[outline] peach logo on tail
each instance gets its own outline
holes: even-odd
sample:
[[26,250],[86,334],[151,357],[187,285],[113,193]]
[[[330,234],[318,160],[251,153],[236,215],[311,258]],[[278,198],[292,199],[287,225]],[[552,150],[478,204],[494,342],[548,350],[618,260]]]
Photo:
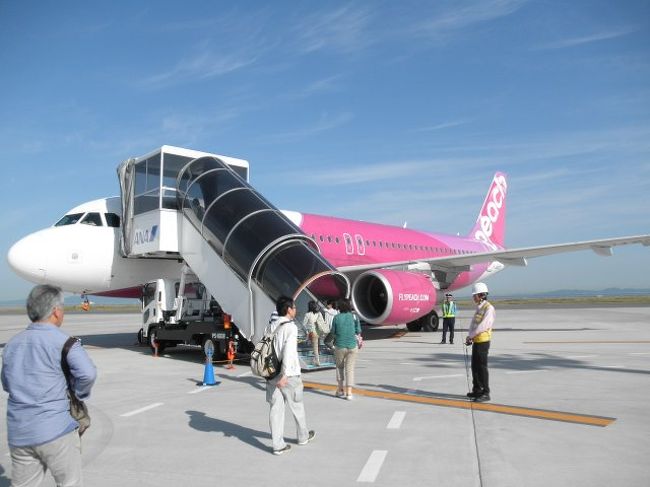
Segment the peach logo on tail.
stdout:
[[484,243],[492,249],[496,251],[497,247],[491,240],[494,229],[494,224],[498,221],[501,210],[503,206],[507,185],[505,176],[496,176],[493,181],[493,186],[489,195],[489,199],[484,207],[484,210],[479,217],[478,221],[480,229],[475,232],[474,237],[478,240]]

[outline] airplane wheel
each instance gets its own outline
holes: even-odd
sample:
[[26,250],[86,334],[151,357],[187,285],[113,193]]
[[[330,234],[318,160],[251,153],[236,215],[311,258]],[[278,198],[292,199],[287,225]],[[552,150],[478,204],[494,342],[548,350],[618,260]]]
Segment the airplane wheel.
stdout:
[[422,328],[421,319],[415,321],[407,323],[407,327],[408,331],[415,332],[421,331]]
[[422,326],[423,331],[428,332],[436,332],[439,328],[439,317],[435,311],[431,311],[431,312],[420,319]]

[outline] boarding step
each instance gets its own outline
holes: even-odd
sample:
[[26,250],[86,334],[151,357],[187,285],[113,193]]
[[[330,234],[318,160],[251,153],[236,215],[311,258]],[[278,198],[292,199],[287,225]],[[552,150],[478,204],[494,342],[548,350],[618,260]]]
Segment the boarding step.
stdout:
[[311,342],[307,340],[298,342],[298,353],[301,369],[304,371],[309,371],[329,369],[335,368],[336,367],[333,349],[323,344],[319,344],[319,351],[320,365],[316,365]]

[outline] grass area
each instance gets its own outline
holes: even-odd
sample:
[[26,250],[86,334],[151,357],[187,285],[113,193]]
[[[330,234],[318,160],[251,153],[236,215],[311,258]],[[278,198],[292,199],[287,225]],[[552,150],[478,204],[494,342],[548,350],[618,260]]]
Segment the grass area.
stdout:
[[[139,304],[128,304],[124,305],[116,304],[106,304],[104,305],[92,305],[89,311],[86,312],[81,309],[81,305],[67,306],[64,307],[66,313],[140,313],[140,308]],[[0,307],[0,314],[26,314],[25,307]]]
[[[495,297],[489,299],[496,306],[527,308],[546,307],[577,307],[600,306],[646,306],[650,305],[650,295],[627,295],[623,296],[593,296],[559,297],[527,298],[501,298]],[[458,307],[471,307],[475,304],[470,300],[457,300]]]
[[[589,296],[567,297],[521,298],[504,298],[494,297],[489,300],[497,307],[514,308],[572,307],[609,306],[615,307],[634,306],[650,306],[650,295],[626,295],[624,296]],[[92,305],[89,313],[140,313],[140,304],[107,304],[105,305]],[[25,307],[0,307],[0,314],[25,314]],[[455,300],[460,309],[469,309],[474,307],[474,303],[469,299],[463,299]],[[79,305],[65,307],[66,313],[85,313]]]

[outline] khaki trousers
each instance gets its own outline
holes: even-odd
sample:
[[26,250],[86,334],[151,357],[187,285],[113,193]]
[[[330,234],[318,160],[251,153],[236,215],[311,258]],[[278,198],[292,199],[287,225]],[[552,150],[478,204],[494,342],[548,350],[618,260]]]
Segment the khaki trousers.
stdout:
[[77,429],[73,431],[48,443],[31,447],[10,447],[12,463],[12,487],[35,487],[40,486],[48,469],[49,469],[56,482],[57,487],[82,487],[81,444]]
[[352,349],[344,348],[335,348],[336,369],[336,373],[339,390],[343,387],[354,387],[354,372],[358,348],[356,347]]

